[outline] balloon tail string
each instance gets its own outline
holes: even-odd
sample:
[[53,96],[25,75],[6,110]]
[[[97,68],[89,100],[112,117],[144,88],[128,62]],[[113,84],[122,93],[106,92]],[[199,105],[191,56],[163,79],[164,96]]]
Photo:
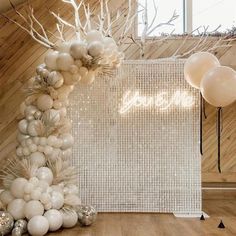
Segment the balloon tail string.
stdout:
[[205,101],[202,97],[203,101],[203,105],[202,103],[203,107],[203,110],[204,118],[207,119],[206,110],[206,105],[205,107],[206,103]]
[[203,155],[203,98],[201,92],[200,95],[200,154]]
[[221,172],[221,146],[220,148],[221,142],[221,130],[222,132],[221,128],[222,130],[221,123],[222,109],[223,108],[219,107],[217,113],[217,132],[218,148],[218,170],[220,174]]

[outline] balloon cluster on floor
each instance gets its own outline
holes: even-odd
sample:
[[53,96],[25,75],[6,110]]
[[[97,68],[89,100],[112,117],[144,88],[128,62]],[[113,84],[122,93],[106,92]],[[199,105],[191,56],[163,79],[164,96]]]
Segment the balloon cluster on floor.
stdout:
[[[218,113],[217,125],[218,141],[218,169],[221,173],[220,160],[220,135],[222,130],[221,127],[221,118],[222,108],[227,106],[233,103],[236,99],[236,73],[231,67],[221,66],[219,61],[213,54],[206,52],[199,52],[190,56],[187,60],[185,64],[184,71],[185,78],[190,85],[195,88],[200,90],[200,95],[210,104],[218,108]],[[202,114],[200,115],[201,119],[202,119]]]
[[71,134],[71,122],[66,116],[66,108],[69,103],[68,98],[74,87],[77,83],[82,84],[91,84],[99,74],[110,74],[115,68],[119,67],[123,59],[123,53],[119,52],[118,48],[113,38],[104,36],[99,31],[93,30],[88,32],[84,40],[77,40],[70,42],[64,42],[48,53],[45,57],[44,64],[38,66],[36,70],[37,75],[30,79],[26,89],[27,95],[26,99],[22,104],[20,108],[22,117],[18,124],[18,128],[19,132],[17,138],[19,144],[16,150],[17,157],[11,162],[4,171],[3,182],[5,189],[0,195],[0,199],[3,206],[8,212],[0,216],[0,220],[4,220],[4,215],[7,222],[7,227],[0,224],[0,233],[3,235],[9,232],[13,227],[13,218],[16,222],[12,233],[15,235],[20,235],[26,231],[26,224],[29,234],[34,235],[44,235],[49,231],[55,231],[62,227],[69,228],[76,225],[79,217],[79,221],[83,225],[89,225],[94,222],[96,215],[95,209],[91,207],[81,207],[78,188],[76,184],[77,180],[77,175],[76,171],[70,164],[71,150],[74,140]]

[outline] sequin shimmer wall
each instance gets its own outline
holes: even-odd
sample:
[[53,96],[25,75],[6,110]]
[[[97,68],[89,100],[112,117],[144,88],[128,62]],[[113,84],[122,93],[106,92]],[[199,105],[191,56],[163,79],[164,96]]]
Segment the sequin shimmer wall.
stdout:
[[199,152],[199,100],[198,91],[191,88],[186,82],[183,75],[184,60],[165,60],[141,61],[125,61],[112,78],[99,78],[89,87],[78,86],[73,92],[70,98],[69,114],[73,122],[73,134],[75,138],[75,143],[73,149],[73,164],[78,167],[78,181],[81,198],[93,205],[101,212],[156,212],[195,213],[201,212],[201,158]]

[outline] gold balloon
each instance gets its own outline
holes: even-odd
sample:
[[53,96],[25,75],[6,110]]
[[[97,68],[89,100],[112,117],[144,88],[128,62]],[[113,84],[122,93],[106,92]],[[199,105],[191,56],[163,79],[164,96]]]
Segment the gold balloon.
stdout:
[[216,107],[224,107],[232,103],[236,100],[236,72],[232,69],[228,67],[224,66],[220,66],[215,68],[214,68],[207,72],[204,76],[201,82],[200,89],[203,96],[206,101],[212,105]]
[[219,61],[218,60],[213,54],[206,52],[199,52],[190,56],[185,63],[184,68],[184,74],[185,78],[190,85],[195,88],[199,89],[201,81],[205,73],[209,70],[220,65]]
[[0,233],[1,235],[5,235],[11,232],[12,229],[14,224],[14,220],[12,216],[8,213],[4,211],[0,211]]

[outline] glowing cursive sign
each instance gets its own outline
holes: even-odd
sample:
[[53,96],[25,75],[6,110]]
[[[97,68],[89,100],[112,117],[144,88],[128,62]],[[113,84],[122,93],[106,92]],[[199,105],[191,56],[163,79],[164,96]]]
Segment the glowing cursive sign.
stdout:
[[166,110],[171,107],[176,106],[186,108],[192,107],[194,104],[194,100],[192,96],[187,92],[185,91],[179,91],[173,92],[175,93],[171,95],[166,92],[161,92],[157,94],[154,96],[146,96],[140,95],[140,91],[132,91],[128,90],[124,95],[122,100],[122,104],[120,108],[119,113],[122,114],[129,112],[131,109],[136,108],[159,108],[159,110]]

